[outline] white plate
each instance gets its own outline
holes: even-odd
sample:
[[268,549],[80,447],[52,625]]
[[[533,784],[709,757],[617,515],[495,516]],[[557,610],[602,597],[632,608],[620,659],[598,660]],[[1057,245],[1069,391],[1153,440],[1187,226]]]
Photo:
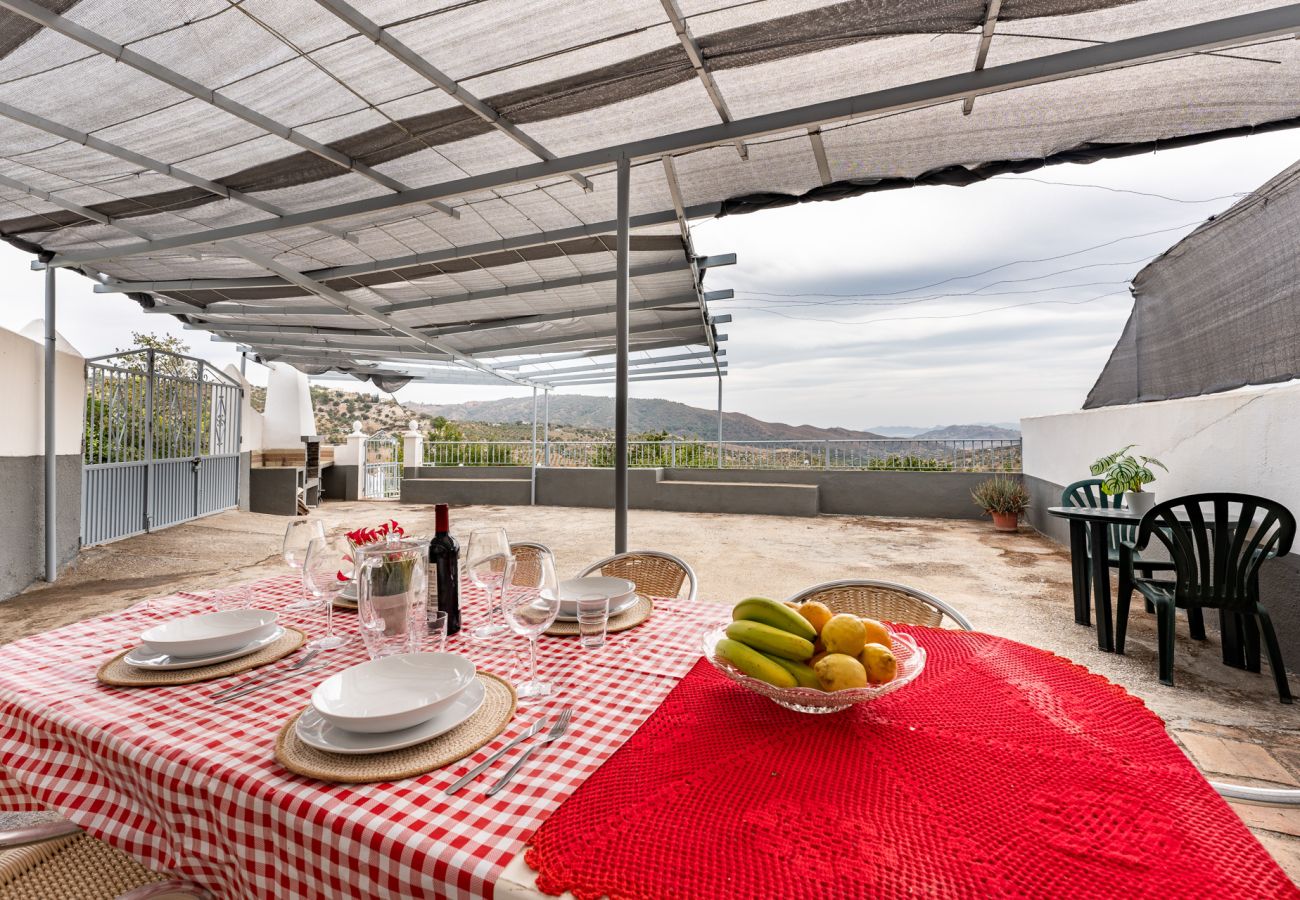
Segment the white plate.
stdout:
[[[629,609],[641,598],[634,592],[623,597],[615,598],[610,600],[609,616],[612,617]],[[572,622],[579,621],[576,613],[566,615],[563,611],[557,617],[557,621]],[[562,600],[562,611],[565,606]]]
[[295,729],[300,739],[309,746],[328,752],[351,755],[377,753],[405,748],[432,739],[459,726],[477,711],[485,700],[486,690],[482,683],[476,679],[431,719],[412,727],[387,733],[365,734],[347,731],[331,724],[312,707],[307,710],[296,720]]
[[563,580],[558,586],[561,599],[559,618],[567,620],[576,620],[577,612],[576,599],[592,597],[610,597],[612,615],[616,604],[631,597],[628,605],[635,600],[636,584],[625,579],[603,576],[586,576]]
[[463,656],[449,653],[408,653],[384,657],[352,667],[329,677],[312,692],[312,706],[331,724],[348,731],[372,734],[406,729],[429,720],[475,680],[475,665]]
[[127,654],[122,660],[127,664],[139,668],[157,670],[176,670],[194,668],[231,660],[253,653],[277,641],[285,632],[285,628],[277,626],[271,633],[234,650],[206,657],[174,657],[167,654],[154,653],[144,646],[138,646]]
[[140,640],[152,653],[180,657],[209,657],[237,649],[275,631],[278,613],[259,609],[235,609],[204,614],[168,621],[150,628],[141,635]]
[[359,602],[358,589],[357,582],[354,580],[348,582],[339,594],[337,598],[355,604]]

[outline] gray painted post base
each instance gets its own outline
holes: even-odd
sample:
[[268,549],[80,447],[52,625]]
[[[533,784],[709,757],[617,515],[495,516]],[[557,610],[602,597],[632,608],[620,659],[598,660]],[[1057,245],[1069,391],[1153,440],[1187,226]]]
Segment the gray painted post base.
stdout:
[[[0,544],[0,600],[11,598],[44,575],[44,458],[40,456],[25,457],[0,457],[0,483],[5,487],[0,493],[0,519],[19,526],[9,529],[7,540]],[[57,456],[56,538],[58,543],[58,566],[64,567],[75,559],[80,547],[82,462],[80,454]]]

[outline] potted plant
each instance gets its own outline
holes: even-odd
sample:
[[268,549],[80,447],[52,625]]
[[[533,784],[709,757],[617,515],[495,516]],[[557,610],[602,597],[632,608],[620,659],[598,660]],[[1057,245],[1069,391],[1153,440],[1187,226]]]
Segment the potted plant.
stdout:
[[995,529],[1004,532],[1014,532],[1018,530],[1018,521],[1021,514],[1030,504],[1029,492],[1019,480],[995,477],[982,482],[973,489],[971,493],[974,502],[993,518]]
[[1089,466],[1091,474],[1102,477],[1101,491],[1108,495],[1123,494],[1126,507],[1134,513],[1143,515],[1151,509],[1155,502],[1154,493],[1143,489],[1144,485],[1154,482],[1156,478],[1151,467],[1156,466],[1168,472],[1167,467],[1156,458],[1140,455],[1133,456],[1129,452],[1137,445],[1131,444],[1097,460]]

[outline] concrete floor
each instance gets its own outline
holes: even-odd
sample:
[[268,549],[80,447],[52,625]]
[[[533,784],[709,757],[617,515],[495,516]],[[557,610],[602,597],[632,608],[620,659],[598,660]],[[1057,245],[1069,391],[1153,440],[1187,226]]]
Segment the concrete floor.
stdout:
[[[631,546],[666,550],[689,560],[699,574],[701,600],[727,604],[754,594],[783,598],[817,581],[870,576],[926,589],[961,609],[979,630],[1019,640],[1067,657],[1124,686],[1160,715],[1195,762],[1215,778],[1253,783],[1300,784],[1300,722],[1295,707],[1279,705],[1269,673],[1254,675],[1221,665],[1217,634],[1204,644],[1190,640],[1180,617],[1174,688],[1157,682],[1154,620],[1136,603],[1124,657],[1098,651],[1094,631],[1073,623],[1068,551],[1032,532],[1000,534],[985,522],[825,516],[810,518],[631,511]],[[203,589],[285,571],[278,548],[285,518],[230,511],[170,529],[83,551],[74,567],[54,585],[38,585],[0,606],[0,643],[184,588]],[[562,576],[612,552],[613,512],[594,509],[474,506],[453,509],[453,532],[465,537],[477,525],[504,525],[513,539],[536,539],[553,548]],[[313,513],[339,531],[395,517],[410,533],[432,533],[432,507],[396,503],[336,502]],[[1300,870],[1300,813],[1243,810],[1243,814],[1295,878]]]

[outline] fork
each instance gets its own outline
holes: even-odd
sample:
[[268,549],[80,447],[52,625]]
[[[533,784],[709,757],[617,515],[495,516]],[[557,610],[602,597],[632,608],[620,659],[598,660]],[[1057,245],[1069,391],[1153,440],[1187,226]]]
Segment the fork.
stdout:
[[525,750],[507,772],[490,788],[485,792],[485,796],[493,796],[504,788],[536,750],[547,744],[560,738],[566,733],[572,714],[572,707],[567,707],[562,711],[545,736],[539,741],[533,744]]
[[274,672],[283,673],[296,670],[304,667],[320,653],[320,648],[313,648],[291,664],[277,670],[263,671],[235,684],[226,687],[209,695],[209,699],[216,700],[228,694],[232,694],[254,685],[261,679]]

